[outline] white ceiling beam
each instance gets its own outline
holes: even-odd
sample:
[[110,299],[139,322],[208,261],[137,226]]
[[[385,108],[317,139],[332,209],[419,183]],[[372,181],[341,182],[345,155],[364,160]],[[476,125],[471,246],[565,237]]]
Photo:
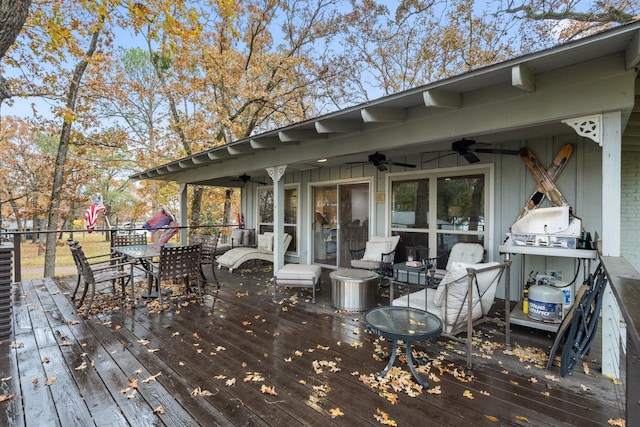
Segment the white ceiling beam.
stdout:
[[251,139],[250,142],[251,147],[256,150],[272,150],[278,147],[281,143],[280,139],[276,137],[263,137],[255,139]]
[[246,142],[238,143],[227,146],[227,151],[228,151],[230,155],[239,155],[251,153],[254,151],[249,141],[244,141]]
[[356,132],[361,130],[361,123],[349,120],[320,120],[315,123],[316,131],[321,134],[332,133],[343,133]]
[[640,61],[640,31],[636,31],[635,35],[627,47],[625,53],[625,61],[626,69],[630,69],[636,66]]
[[512,85],[517,88],[529,92],[535,92],[535,75],[532,70],[527,67],[523,64],[518,64],[512,68]]
[[307,140],[316,140],[326,138],[326,135],[322,135],[318,134],[315,130],[311,129],[291,129],[293,130],[281,131],[278,134],[281,142],[285,143],[288,142],[297,142]]
[[228,151],[223,148],[217,150],[208,152],[208,157],[212,160],[222,160],[227,159],[231,157],[231,155]]
[[462,107],[462,94],[444,90],[432,89],[423,92],[423,97],[424,103],[427,107],[446,108],[458,108]]
[[381,122],[385,123],[394,122],[402,122],[406,121],[406,115],[407,117],[406,109],[402,108],[384,107],[369,107],[361,110],[361,115],[364,122],[367,123]]

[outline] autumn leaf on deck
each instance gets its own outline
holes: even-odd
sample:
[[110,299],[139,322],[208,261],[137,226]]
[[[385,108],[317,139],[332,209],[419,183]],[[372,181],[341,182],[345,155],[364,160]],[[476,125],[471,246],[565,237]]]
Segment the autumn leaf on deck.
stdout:
[[519,415],[515,417],[517,420],[525,422],[529,422],[528,418]]
[[200,338],[197,332],[194,332],[192,335],[195,339],[200,340]]
[[141,340],[137,340],[137,341],[140,345],[145,346],[149,344],[150,342],[149,340],[143,339],[139,339]]
[[84,361],[82,364],[75,368],[73,369],[78,370],[82,370],[86,369],[87,365],[86,361],[85,363]]
[[198,385],[191,393],[191,396],[194,397],[199,397],[212,396],[213,394],[209,391],[205,389],[206,390],[201,389]]
[[80,321],[76,320],[71,320],[66,323],[69,325],[76,325],[80,323]]
[[344,413],[342,412],[340,408],[332,408],[334,409],[329,409],[329,413],[331,417],[332,418],[334,419],[339,416],[344,416]]
[[247,296],[249,296],[249,292],[247,291],[246,291],[243,293],[239,292],[241,291],[236,291],[236,296],[237,298],[241,298]]
[[312,387],[318,394],[318,396],[323,397],[324,397],[331,391],[331,387],[325,384],[321,384],[323,385],[312,386]]
[[228,379],[225,383],[225,387],[226,385],[227,387],[232,386],[236,384],[236,378],[230,378],[232,379]]
[[159,415],[165,414],[166,411],[165,410],[162,406],[157,406],[153,411],[154,414],[161,414]]
[[161,349],[157,348],[153,349],[150,348],[146,350],[150,353],[154,353],[159,351]]
[[46,364],[50,363],[50,361],[49,357],[45,357],[42,359],[42,363]]
[[265,394],[275,395],[279,395],[278,394],[275,390],[275,386],[269,387],[263,384],[261,387],[260,391]]
[[355,348],[359,348],[363,346],[363,343],[361,342],[353,342],[355,343],[351,343],[351,347]]
[[427,390],[427,393],[432,394],[440,395],[442,393],[440,384],[439,385]]
[[583,361],[583,364],[582,362],[584,372],[586,375],[590,375],[590,369],[588,363]]
[[138,380],[137,378],[133,378],[129,380],[128,386],[131,388],[137,388],[138,386]]
[[0,378],[0,382],[4,382],[8,381],[12,379],[12,376],[10,376],[6,377]]
[[547,391],[541,391],[540,394],[546,397],[549,397],[550,395],[551,394]]
[[551,375],[545,375],[545,378],[552,381],[557,382],[558,382],[561,380],[556,377],[557,376]]
[[180,335],[180,332],[173,332],[171,335],[171,337],[175,337]]
[[127,399],[131,399],[135,397],[137,393],[137,389],[133,389],[133,390],[130,394],[126,396]]
[[45,380],[45,385],[48,386],[49,386],[55,382],[57,378],[55,376],[51,376],[46,382]]
[[487,396],[490,396],[491,395],[490,392],[482,390],[481,392],[480,390],[480,394]]
[[158,373],[150,376],[142,381],[143,383],[147,383],[151,381],[156,381],[156,378],[161,375],[161,372]]
[[264,381],[264,379],[260,373],[258,372],[249,372],[245,378],[244,377],[244,382],[257,382]]
[[491,421],[497,422],[500,420],[497,417],[489,415],[485,415],[485,419],[486,418]]
[[473,400],[474,398],[474,397],[471,391],[467,390],[466,389],[463,393],[463,396],[468,398],[469,399]]
[[288,357],[287,357],[283,360],[286,362],[290,362],[294,359],[290,356]]
[[294,351],[294,355],[299,357],[300,356],[304,355],[303,354],[303,352],[299,350],[295,350],[297,351]]
[[252,324],[252,322],[250,321],[243,321],[242,324],[244,326],[248,326]]
[[626,421],[623,419],[617,418],[619,419],[609,419],[608,422],[609,425],[614,426],[625,427],[626,425]]
[[14,396],[15,398],[15,393],[12,393],[8,395],[2,394],[0,394],[0,402],[4,402],[13,399]]
[[60,343],[60,346],[72,346],[72,343],[68,341],[65,340]]
[[397,423],[393,420],[389,419],[389,415],[378,408],[376,410],[377,413],[374,415],[374,419],[376,419],[380,424],[393,426],[397,426]]
[[36,376],[32,381],[32,384],[38,384],[39,380]]
[[215,379],[225,379],[227,378],[226,375],[220,374],[213,377]]

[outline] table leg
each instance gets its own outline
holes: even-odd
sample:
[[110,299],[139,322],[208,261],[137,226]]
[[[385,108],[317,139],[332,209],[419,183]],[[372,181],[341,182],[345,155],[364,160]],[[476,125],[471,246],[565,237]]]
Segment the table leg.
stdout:
[[[407,363],[412,374],[418,383],[425,389],[429,388],[429,384],[421,378],[416,370],[413,359],[410,342],[406,342],[405,346],[406,348],[406,353]],[[384,378],[391,368],[395,360],[397,353],[398,342],[396,339],[393,344],[392,352],[390,356],[389,362],[382,372],[377,376],[380,378]]]
[[407,363],[409,366],[411,372],[414,376],[417,382],[425,389],[429,388],[428,382],[424,381],[418,374],[415,368],[413,361],[413,359],[410,342],[406,342],[406,353]]
[[394,340],[392,351],[389,361],[387,365],[383,371],[378,375],[380,378],[384,377],[388,373],[392,366],[395,360],[397,351],[397,340]]

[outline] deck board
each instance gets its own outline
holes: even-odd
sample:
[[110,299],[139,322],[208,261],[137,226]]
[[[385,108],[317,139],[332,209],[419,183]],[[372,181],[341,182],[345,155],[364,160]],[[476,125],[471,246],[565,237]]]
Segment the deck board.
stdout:
[[[259,268],[252,271],[220,272],[222,289],[208,285],[203,305],[191,296],[178,295],[171,299],[171,308],[162,313],[150,313],[145,305],[81,318],[75,311],[68,298],[75,285],[75,277],[31,280],[17,284],[13,311],[14,343],[21,343],[20,349],[9,348],[9,341],[0,344],[0,393],[17,392],[14,398],[0,404],[0,425],[23,426],[58,425],[242,425],[265,426],[296,425],[380,425],[374,416],[385,413],[400,425],[448,425],[493,426],[497,425],[580,426],[604,425],[624,413],[619,404],[620,386],[598,375],[598,361],[592,362],[592,376],[577,370],[573,376],[552,381],[546,375],[559,377],[558,370],[551,372],[502,353],[500,347],[490,355],[474,357],[473,381],[461,382],[452,374],[463,372],[464,358],[461,344],[442,338],[416,345],[416,350],[426,352],[431,364],[438,363],[451,368],[450,373],[436,374],[438,382],[430,378],[431,387],[439,385],[441,394],[423,393],[413,398],[399,391],[395,405],[360,379],[379,372],[387,361],[373,358],[379,345],[388,352],[392,345],[366,330],[363,314],[336,311],[330,305],[330,283],[325,270],[317,304],[311,304],[308,290],[283,289],[276,304],[269,272]],[[513,344],[550,347],[552,336],[514,327]],[[505,337],[498,327],[486,325],[479,328],[487,339],[500,343]],[[337,372],[325,367],[321,373],[315,372],[313,362],[336,362]],[[136,392],[122,392],[133,378],[138,380]],[[263,381],[243,381],[251,373],[262,375]],[[261,386],[273,387],[278,395],[263,394]],[[211,392],[208,396],[192,396],[197,388]],[[330,411],[340,408],[344,415],[332,419]],[[57,377],[50,386],[43,385],[47,377]],[[153,413],[156,407],[163,407],[164,414]],[[155,380],[142,382],[159,373]],[[463,396],[470,391],[474,399]]]

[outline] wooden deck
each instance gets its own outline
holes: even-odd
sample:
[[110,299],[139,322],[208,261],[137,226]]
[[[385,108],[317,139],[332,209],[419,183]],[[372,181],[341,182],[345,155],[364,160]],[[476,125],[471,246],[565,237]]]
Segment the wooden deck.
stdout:
[[[362,314],[337,313],[330,305],[330,283],[325,270],[317,304],[308,303],[309,291],[283,291],[280,304],[274,303],[269,271],[220,272],[222,286],[219,292],[209,283],[203,306],[193,299],[176,296],[170,309],[162,313],[150,313],[147,307],[117,310],[84,318],[77,316],[67,296],[74,278],[29,280],[15,285],[13,340],[0,344],[0,395],[12,396],[0,403],[0,426],[100,426],[287,425],[377,425],[394,422],[400,426],[419,425],[470,426],[519,425],[534,426],[607,426],[610,419],[624,418],[623,387],[599,375],[599,360],[589,361],[589,376],[581,367],[570,377],[560,378],[558,370],[546,371],[535,359],[523,360],[502,350],[503,333],[494,326],[484,326],[478,335],[473,378],[462,378],[464,359],[460,345],[445,339],[423,344],[429,359],[431,389],[411,397],[405,390],[392,391],[391,383],[402,388],[407,366],[396,362],[398,380],[387,383],[387,393],[369,383],[387,362],[374,357],[379,347],[389,350],[391,346],[366,330]],[[514,327],[513,350],[525,359],[535,354],[534,347],[546,351],[553,341],[549,334]]]

